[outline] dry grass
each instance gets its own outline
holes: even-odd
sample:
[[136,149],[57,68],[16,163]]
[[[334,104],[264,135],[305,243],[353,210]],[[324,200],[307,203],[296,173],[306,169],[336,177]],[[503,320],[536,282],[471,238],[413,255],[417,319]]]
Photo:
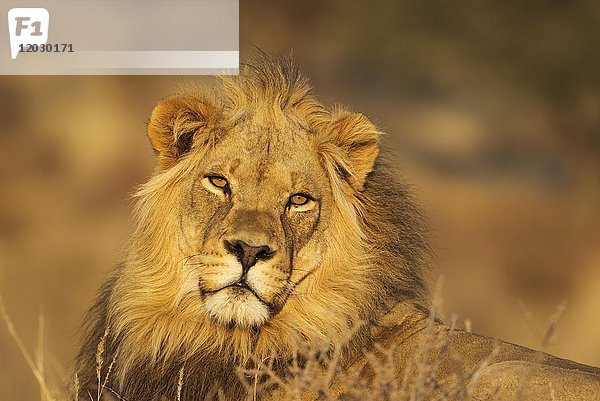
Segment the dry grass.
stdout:
[[[398,365],[399,358],[397,346],[388,347],[378,346],[365,354],[367,362],[365,366],[352,366],[344,370],[341,365],[344,347],[351,338],[352,332],[332,351],[319,349],[307,344],[300,345],[292,361],[283,372],[273,366],[273,358],[255,360],[256,369],[240,369],[239,373],[240,379],[246,386],[249,401],[264,400],[263,396],[274,392],[274,399],[282,399],[293,401],[303,401],[312,394],[312,399],[326,401],[372,401],[376,400],[397,401],[458,401],[469,400],[471,395],[468,384],[477,379],[480,372],[488,366],[495,355],[495,350],[477,366],[462,377],[454,377],[441,381],[437,379],[437,372],[443,358],[447,355],[448,349],[457,325],[457,319],[454,315],[450,320],[448,332],[442,335],[436,334],[435,325],[440,313],[442,305],[440,280],[437,285],[426,330],[417,350],[401,374]],[[373,372],[366,376],[363,372]]]
[[[253,360],[255,367],[239,369],[238,374],[247,391],[247,401],[270,399],[296,401],[303,401],[307,398],[322,401],[372,401],[376,400],[397,401],[466,401],[471,399],[472,383],[477,382],[483,370],[488,367],[496,355],[497,348],[476,366],[459,377],[454,376],[441,381],[437,379],[437,372],[443,358],[447,356],[449,346],[457,325],[457,316],[451,316],[448,326],[449,330],[441,335],[436,333],[435,324],[442,311],[441,278],[435,289],[430,315],[424,335],[416,351],[404,368],[403,373],[399,375],[397,347],[378,346],[365,354],[367,363],[363,366],[351,366],[347,369],[341,368],[346,345],[360,328],[360,324],[352,331],[332,350],[320,349],[309,344],[299,344],[292,361],[284,368],[274,366],[275,357]],[[41,401],[53,401],[66,400],[69,396],[58,389],[65,387],[62,383],[48,383],[45,376],[44,341],[44,314],[40,312],[38,330],[38,338],[34,360],[15,328],[0,295],[0,315],[10,335],[39,385]],[[106,369],[106,376],[101,375],[105,365],[105,343],[111,328],[107,328],[98,343],[96,354],[96,371],[98,387],[96,394],[81,394],[79,378],[76,373],[72,385],[72,400],[104,401],[103,392],[108,390],[111,400],[122,400],[118,393],[108,386],[110,375],[117,360],[114,356]],[[551,317],[545,330],[539,335],[542,351],[548,347],[558,327],[558,323],[566,308],[566,303],[562,303]],[[532,372],[524,368],[516,394],[515,400],[522,399]],[[176,401],[182,401],[185,387],[185,365],[179,370]],[[206,399],[226,401],[220,389],[214,388]],[[523,315],[537,334],[532,314],[522,305]],[[549,393],[551,401],[555,399],[554,389],[550,383]],[[493,393],[490,400],[496,399]]]
[[56,396],[53,393],[46,382],[44,371],[44,365],[45,367],[43,344],[44,318],[40,312],[39,320],[38,341],[38,345],[35,353],[36,357],[35,362],[15,328],[9,315],[6,310],[1,294],[0,295],[0,315],[9,333],[34,376],[40,388],[40,394],[41,401],[53,401],[57,400]]
[[[35,361],[15,327],[10,316],[5,307],[0,293],[0,315],[7,330],[33,375],[40,388],[40,401],[59,401],[68,399],[67,392],[60,390],[65,388],[66,379],[61,383],[48,383],[45,373],[46,361],[44,355],[44,336],[45,318],[41,310],[38,319],[38,334],[37,345],[35,351]],[[96,361],[97,365],[96,369],[98,382],[98,391],[95,398],[88,391],[87,395],[91,401],[100,401],[104,388],[114,393],[107,385],[109,377],[116,362],[116,357],[113,357],[109,365],[105,376],[101,377],[100,373],[104,363],[104,357],[105,341],[110,329],[107,328],[104,334],[99,340],[96,356]],[[81,394],[79,376],[75,374],[73,382],[73,397],[74,401],[79,401]],[[180,375],[180,384],[182,383]],[[181,401],[179,397],[177,401]]]

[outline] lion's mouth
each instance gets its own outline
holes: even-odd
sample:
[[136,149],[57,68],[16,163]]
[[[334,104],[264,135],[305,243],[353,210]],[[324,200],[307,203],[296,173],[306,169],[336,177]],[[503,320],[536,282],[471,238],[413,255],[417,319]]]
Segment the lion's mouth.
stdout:
[[270,311],[274,311],[275,309],[272,304],[268,302],[259,295],[244,279],[240,279],[240,280],[232,284],[227,285],[215,290],[207,291],[201,291],[205,295],[209,295],[218,293],[224,290],[229,289],[233,290],[235,294],[243,295],[248,293],[252,294],[255,298],[265,305]]
[[245,280],[241,280],[225,287],[222,289],[228,288],[232,288],[238,291],[244,292],[248,291],[249,292],[253,295],[260,301],[264,303],[264,304],[268,306],[268,303],[258,295],[256,291],[252,288],[248,284]]
[[248,286],[248,284],[244,281],[241,280],[229,286],[238,287],[244,289],[246,289],[252,292],[254,291]]

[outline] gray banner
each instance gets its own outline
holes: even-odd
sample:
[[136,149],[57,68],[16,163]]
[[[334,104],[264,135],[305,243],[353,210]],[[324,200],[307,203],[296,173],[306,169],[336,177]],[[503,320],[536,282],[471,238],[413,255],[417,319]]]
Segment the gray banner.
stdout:
[[136,74],[182,74],[195,75],[220,74],[237,74],[239,65],[239,5],[237,0],[130,0],[126,1],[106,0],[61,0],[31,1],[1,0],[0,5],[0,75],[27,75],[66,74],[71,75]]

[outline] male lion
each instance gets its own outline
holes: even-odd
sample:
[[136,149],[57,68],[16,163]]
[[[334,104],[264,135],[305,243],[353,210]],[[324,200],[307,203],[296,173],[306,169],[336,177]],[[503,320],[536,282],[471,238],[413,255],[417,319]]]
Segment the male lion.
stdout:
[[126,259],[102,288],[88,318],[89,327],[76,363],[76,389],[80,399],[167,400],[319,399],[344,400],[385,399],[533,399],[578,400],[600,399],[600,370],[513,345],[452,329],[430,316],[424,276],[427,242],[423,221],[406,188],[378,157],[380,132],[365,116],[342,109],[329,110],[313,97],[309,83],[288,58],[277,59],[261,54],[235,78],[221,78],[219,89],[210,95],[184,94],[168,98],[155,106],[146,131],[158,158],[155,174],[138,190],[134,232],[128,244]]

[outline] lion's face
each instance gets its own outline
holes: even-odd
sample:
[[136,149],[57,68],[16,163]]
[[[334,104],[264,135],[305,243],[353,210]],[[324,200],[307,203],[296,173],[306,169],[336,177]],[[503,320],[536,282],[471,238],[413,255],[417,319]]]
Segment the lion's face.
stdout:
[[232,129],[216,144],[208,150],[190,154],[188,163],[194,163],[192,179],[187,182],[189,192],[182,199],[177,211],[182,221],[181,231],[189,258],[186,264],[196,271],[200,301],[211,319],[221,324],[249,327],[262,325],[281,310],[294,289],[314,268],[322,251],[322,237],[330,211],[331,187],[325,172],[315,152],[315,137],[293,123],[265,124],[249,121]]
[[367,254],[371,248],[364,239],[360,217],[364,209],[363,190],[378,153],[379,132],[365,116],[343,110],[329,111],[311,96],[306,82],[269,69],[225,81],[220,92],[213,98],[188,94],[169,98],[156,105],[148,125],[148,136],[157,155],[157,171],[137,194],[136,230],[130,243],[129,257],[118,278],[111,312],[115,331],[127,337],[128,345],[151,340],[148,352],[155,356],[183,349],[189,355],[200,350],[226,350],[237,357],[245,358],[252,352],[270,352],[276,348],[281,351],[304,339],[327,342],[331,333],[341,333],[361,318],[362,311],[374,304],[376,295],[370,288],[381,276],[378,270],[369,268]]

